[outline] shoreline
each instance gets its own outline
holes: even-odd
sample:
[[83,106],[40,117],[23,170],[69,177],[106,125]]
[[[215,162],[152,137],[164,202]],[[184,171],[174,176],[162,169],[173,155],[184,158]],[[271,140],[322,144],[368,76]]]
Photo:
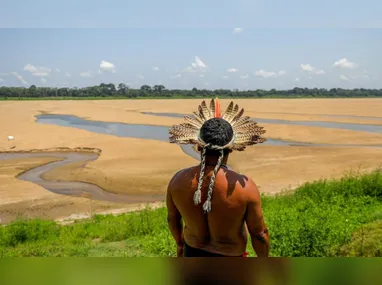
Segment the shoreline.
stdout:
[[[62,194],[52,192],[37,183],[23,180],[19,178],[32,170],[66,160],[63,157],[51,156],[52,153],[68,153],[97,154],[97,159],[102,152],[100,149],[81,147],[74,148],[60,147],[55,148],[9,151],[1,151],[0,154],[41,154],[41,156],[35,156],[0,159],[4,164],[8,162],[17,161],[25,162],[29,159],[37,159],[36,164],[16,172],[13,177],[21,182],[33,183],[37,187],[41,189],[41,197],[30,200],[24,200],[0,204],[0,224],[7,224],[17,219],[19,216],[28,218],[36,218],[33,214],[36,210],[35,208],[36,204],[42,204],[38,206],[42,212],[41,218],[45,218],[46,212],[53,207],[64,207],[68,209],[70,213],[62,216],[59,212],[48,214],[48,219],[66,222],[70,220],[74,221],[79,219],[86,218],[90,215],[87,209],[90,205],[83,205],[87,203],[91,205],[96,204],[93,214],[106,214],[123,213],[141,209],[145,205],[149,204],[154,206],[162,202],[154,201],[146,201],[139,203],[123,203],[103,201],[97,201],[86,195],[76,196],[70,195],[66,197]],[[41,179],[48,182],[54,181],[62,182],[63,180],[59,178],[45,179],[42,176]],[[73,213],[70,208],[80,208]],[[91,161],[79,161],[85,164]],[[92,183],[85,182],[81,182],[90,185]],[[19,208],[23,209],[20,213]],[[63,181],[67,183],[72,181]],[[106,192],[108,190],[101,189]]]
[[[60,171],[49,172],[44,178],[48,180],[77,181],[96,184],[107,192],[134,195],[165,195],[167,183],[178,170],[199,164],[197,160],[186,155],[179,146],[159,141],[115,136],[108,134],[100,134],[78,128],[36,123],[35,116],[42,113],[57,114],[68,114],[95,121],[167,126],[180,123],[181,119],[144,115],[138,112],[181,113],[188,113],[196,107],[189,108],[191,101],[173,100],[147,100],[105,101],[80,101],[0,102],[0,153],[36,153],[47,152],[43,155],[48,157],[50,152],[80,152],[100,156],[94,161],[88,162],[85,167],[79,168],[80,162],[64,167],[60,165]],[[343,144],[350,145],[345,147],[281,146],[260,145],[249,148],[245,151],[232,153],[229,159],[231,168],[253,179],[262,193],[271,194],[296,187],[306,182],[324,178],[338,177],[350,169],[368,169],[378,166],[382,160],[382,149],[371,146],[381,141],[382,134],[367,134],[356,131],[332,130],[321,128],[292,125],[260,124],[265,126],[269,137],[275,137],[287,141],[306,141],[314,143]],[[60,216],[86,212],[89,208],[89,199],[53,194],[37,185],[16,179],[16,171],[21,172],[33,165],[39,165],[38,158],[6,164],[0,162],[0,216],[23,214],[33,217]],[[260,101],[241,99],[233,101],[245,108],[249,117],[267,116],[278,117],[288,120],[297,119],[297,114],[282,114],[280,112],[296,112],[301,119],[306,120],[319,113],[344,115],[377,116],[382,108],[382,100],[305,100],[294,101],[277,99]],[[94,202],[95,212],[127,207],[126,205]],[[363,144],[371,147],[354,147],[349,144]],[[223,108],[231,100],[221,100]],[[15,140],[7,141],[9,135],[14,136]],[[193,99],[194,104],[200,104],[201,100]]]

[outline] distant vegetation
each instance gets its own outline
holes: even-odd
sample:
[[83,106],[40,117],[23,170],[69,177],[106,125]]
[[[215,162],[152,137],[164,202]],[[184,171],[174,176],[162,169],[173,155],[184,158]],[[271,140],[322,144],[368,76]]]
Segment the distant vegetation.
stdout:
[[239,98],[349,98],[372,97],[382,97],[382,89],[343,89],[339,88],[327,89],[320,89],[296,88],[289,90],[251,90],[243,91],[222,89],[210,90],[193,88],[192,90],[167,89],[162,85],[156,85],[152,87],[148,85],[144,85],[139,89],[131,89],[125,84],[121,83],[116,86],[113,84],[105,84],[103,83],[97,86],[93,86],[82,88],[64,88],[38,87],[33,85],[28,88],[20,87],[0,87],[0,99],[59,99],[98,99],[113,98],[117,99],[126,98],[184,98],[215,97],[228,98],[232,97]]
[[[294,257],[382,256],[382,173],[378,170],[369,174],[347,175],[338,180],[322,180],[305,184],[292,193],[285,192],[274,197],[262,197],[265,218],[271,234],[271,256]],[[116,216],[96,216],[90,220],[77,222],[71,225],[61,226],[52,221],[30,220],[20,220],[0,228],[0,256],[164,256],[175,256],[175,245],[167,226],[166,207],[154,210],[148,210]],[[255,256],[249,242],[248,247],[251,256]]]

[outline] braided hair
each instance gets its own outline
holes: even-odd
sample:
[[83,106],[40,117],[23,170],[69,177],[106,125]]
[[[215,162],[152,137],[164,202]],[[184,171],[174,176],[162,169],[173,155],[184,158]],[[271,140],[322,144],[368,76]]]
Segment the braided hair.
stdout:
[[207,213],[211,211],[211,206],[212,194],[217,173],[221,165],[224,155],[228,154],[229,150],[228,148],[233,141],[234,135],[232,127],[226,120],[219,118],[213,118],[206,121],[203,125],[200,130],[200,138],[205,144],[202,150],[201,154],[200,173],[197,190],[194,195],[194,202],[197,206],[201,201],[201,189],[204,177],[205,167],[205,162],[206,156],[218,156],[218,159],[214,169],[208,189],[207,199],[203,205],[203,210]]

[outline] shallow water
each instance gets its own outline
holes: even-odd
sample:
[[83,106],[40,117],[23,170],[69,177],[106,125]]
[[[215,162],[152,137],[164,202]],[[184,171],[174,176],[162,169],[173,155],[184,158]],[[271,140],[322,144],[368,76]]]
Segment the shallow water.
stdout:
[[[121,195],[108,192],[93,184],[82,182],[46,181],[41,178],[42,174],[55,168],[66,164],[80,161],[83,162],[83,166],[88,162],[96,160],[99,156],[95,154],[72,152],[46,152],[42,153],[0,153],[0,159],[11,159],[23,157],[34,157],[39,156],[60,157],[65,160],[51,163],[30,170],[19,176],[18,179],[35,183],[52,192],[59,194],[73,196],[81,196],[85,193],[89,193],[94,200],[98,200],[122,203],[136,203],[160,201],[164,199],[164,195]],[[106,134],[122,137],[126,137],[164,141],[168,142],[168,127],[160,126],[143,125],[96,121],[92,121],[69,115],[40,115],[36,117],[36,123],[46,124],[50,124],[81,129],[97,133]],[[291,142],[280,140],[269,139],[263,144],[275,146],[313,146],[317,147],[334,146],[340,147],[344,146],[369,147],[362,145],[335,145]],[[191,145],[182,145],[180,146],[184,153],[198,160],[199,160],[199,153],[195,151]],[[255,119],[259,122],[286,123],[284,122],[296,123],[304,125],[305,122],[296,122],[279,120],[265,119]],[[153,115],[183,118],[183,114],[163,113],[145,113]],[[345,125],[350,128],[353,124],[349,124],[333,123],[332,127],[339,125]],[[312,123],[326,123],[324,122],[314,122]],[[372,128],[376,126],[368,126]],[[311,124],[312,122],[306,122]]]
[[340,118],[353,119],[372,120],[382,120],[382,117],[363,116],[355,115],[344,115],[326,114],[322,114],[306,113],[302,113],[284,112],[261,112],[259,113],[272,114],[281,114],[296,115],[300,115],[317,116],[321,117]]
[[[316,121],[295,121],[276,119],[252,118],[254,120],[260,123],[278,124],[307,126],[320,127],[334,129],[343,129],[347,130],[367,132],[376,133],[382,133],[382,125],[363,124],[347,123],[330,122]],[[158,116],[170,117],[179,118],[183,118],[185,114],[169,113],[141,112],[144,114]]]
[[57,194],[80,197],[85,193],[90,194],[91,198],[95,200],[122,203],[137,203],[161,201],[164,199],[164,195],[129,195],[115,194],[104,190],[96,185],[84,182],[56,181],[47,181],[41,178],[41,175],[53,169],[70,163],[83,162],[82,168],[88,162],[96,160],[98,158],[98,154],[78,152],[42,152],[40,153],[0,153],[0,160],[21,158],[34,157],[52,157],[63,158],[64,160],[47,164],[32,169],[18,176],[17,178],[24,181],[28,181],[37,184],[46,189]]
[[[43,124],[51,124],[68,127],[72,127],[97,133],[113,135],[115,136],[155,140],[164,141],[168,142],[169,138],[168,129],[170,128],[163,126],[148,125],[130,124],[115,122],[91,121],[71,115],[38,115],[35,122]],[[299,142],[287,141],[275,139],[268,139],[263,145],[288,146],[324,146],[324,144],[316,144]],[[199,160],[199,155],[194,152],[191,146],[185,145],[181,148],[185,153]],[[180,114],[172,114],[168,113],[169,116],[173,115],[175,116],[184,117]]]

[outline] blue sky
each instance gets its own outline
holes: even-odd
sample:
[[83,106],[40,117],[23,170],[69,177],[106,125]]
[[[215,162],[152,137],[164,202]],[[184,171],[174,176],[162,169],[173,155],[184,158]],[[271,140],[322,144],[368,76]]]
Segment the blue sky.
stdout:
[[34,83],[39,86],[76,87],[105,83],[126,83],[137,89],[143,84],[164,84],[167,88],[248,89],[287,89],[296,87],[321,88],[382,88],[382,20],[377,14],[382,8],[378,1],[309,1],[248,1],[209,0],[179,1],[166,0],[160,1],[86,1],[42,1],[0,0],[0,85],[11,86],[29,86]]

